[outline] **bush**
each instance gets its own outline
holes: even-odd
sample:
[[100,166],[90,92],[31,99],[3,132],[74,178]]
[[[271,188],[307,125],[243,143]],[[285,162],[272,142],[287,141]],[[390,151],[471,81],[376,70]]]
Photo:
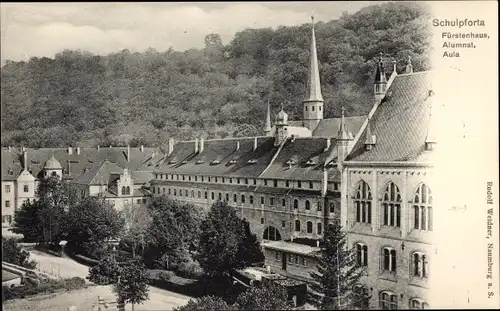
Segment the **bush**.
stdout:
[[30,296],[41,294],[53,293],[57,291],[66,290],[76,290],[85,287],[85,281],[81,278],[75,277],[70,279],[54,280],[48,280],[44,283],[38,283],[38,285],[32,284],[26,284],[21,286],[15,287],[9,287],[5,286],[2,288],[3,296],[2,294],[3,301],[14,299],[24,298]]
[[2,261],[4,261],[16,265],[24,267],[28,269],[32,269],[36,268],[36,261],[29,261],[29,256],[30,256],[28,252],[22,249],[17,245],[18,239],[14,238],[8,238],[2,237]]
[[177,274],[180,276],[190,278],[200,278],[203,274],[203,270],[200,265],[197,261],[187,261],[189,262],[184,262],[180,263],[177,269]]
[[168,273],[164,271],[162,271],[158,273],[157,278],[162,281],[169,281],[171,279],[171,275]]

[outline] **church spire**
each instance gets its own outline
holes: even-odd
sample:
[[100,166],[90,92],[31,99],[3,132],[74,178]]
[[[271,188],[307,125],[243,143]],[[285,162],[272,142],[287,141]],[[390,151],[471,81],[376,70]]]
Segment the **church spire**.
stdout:
[[303,125],[312,131],[316,128],[319,123],[323,118],[323,98],[321,92],[321,87],[319,71],[319,66],[317,56],[314,23],[314,17],[311,17],[312,21],[312,29],[310,51],[310,65],[308,79],[308,83],[306,91],[306,97],[303,101]]
[[306,101],[324,101],[321,92],[321,88],[318,63],[316,45],[314,23],[314,16],[311,17],[312,23],[312,30],[310,50],[310,60],[309,77],[307,92]]
[[344,112],[345,112],[345,108],[346,107],[342,106],[341,111],[341,120],[337,137],[338,140],[349,140],[350,138],[350,136],[346,126]]
[[266,136],[269,136],[271,131],[271,121],[270,112],[269,97],[268,99],[267,106],[266,119],[265,123],[264,132]]
[[374,94],[375,100],[376,102],[380,102],[384,97],[386,92],[387,85],[387,81],[383,60],[383,54],[384,53],[380,52],[379,57],[379,59],[377,63],[376,71],[374,83]]

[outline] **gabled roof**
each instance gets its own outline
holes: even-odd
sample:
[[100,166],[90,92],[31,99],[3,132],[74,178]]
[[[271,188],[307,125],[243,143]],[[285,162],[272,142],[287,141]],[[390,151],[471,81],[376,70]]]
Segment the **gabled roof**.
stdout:
[[[277,148],[274,145],[274,138],[270,137],[257,137],[257,149],[253,150],[254,142],[254,138],[236,138],[216,140],[205,140],[203,152],[199,153],[195,153],[194,142],[180,142],[176,143],[173,151],[155,171],[161,173],[168,173],[208,175],[222,175],[254,177],[258,176],[265,168],[268,164]],[[237,142],[239,142],[239,149],[236,150]]]
[[365,150],[364,144],[366,140],[366,128],[357,142],[347,160],[360,161],[409,161],[421,158],[423,154],[428,153],[424,148],[429,118],[429,110],[427,98],[430,85],[428,72],[418,72],[416,73],[398,75],[388,90],[385,99],[381,102],[370,121],[370,127],[372,134],[376,136],[376,142],[371,150]]
[[[330,148],[325,152],[327,145],[327,138],[310,137],[304,138],[299,137],[294,139],[288,138],[277,156],[273,162],[260,177],[265,178],[290,179],[307,180],[321,180],[323,177],[323,167],[325,160],[331,149],[336,148],[335,141],[331,139]],[[288,164],[291,159],[295,164]]]
[[71,181],[72,183],[90,185],[94,185],[107,184],[112,182],[113,176],[119,175],[123,173],[123,169],[119,167],[114,163],[107,161],[103,163],[94,164],[92,168],[83,174]]
[[19,154],[14,150],[9,151],[7,148],[2,148],[1,161],[1,167],[2,181],[15,181],[23,169],[21,162],[19,158]]

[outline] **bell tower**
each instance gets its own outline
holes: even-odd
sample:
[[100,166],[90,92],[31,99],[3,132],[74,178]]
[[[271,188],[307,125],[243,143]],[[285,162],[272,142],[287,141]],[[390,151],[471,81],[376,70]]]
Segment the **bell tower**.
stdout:
[[303,101],[303,123],[309,130],[313,131],[323,118],[323,103],[324,101],[321,92],[321,85],[320,81],[319,70],[316,47],[314,24],[314,17],[311,17],[312,21],[312,30],[310,52],[310,66],[309,70],[307,92],[306,97]]

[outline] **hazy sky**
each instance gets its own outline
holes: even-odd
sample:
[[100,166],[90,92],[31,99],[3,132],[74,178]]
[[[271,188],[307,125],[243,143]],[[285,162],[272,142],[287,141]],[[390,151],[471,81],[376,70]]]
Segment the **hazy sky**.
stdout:
[[338,18],[344,11],[352,13],[365,6],[376,3],[368,1],[340,2],[266,2],[256,3],[248,2],[216,3],[110,3],[1,3],[1,58],[2,64],[6,59],[15,61],[27,60],[31,57],[52,57],[57,53],[65,49],[82,49],[97,54],[103,55],[125,49],[142,52],[150,46],[159,51],[164,51],[171,47],[178,51],[194,47],[203,47],[205,34],[213,32],[220,34],[224,44],[228,43],[236,32],[249,28],[276,27],[280,25],[297,25],[309,22],[313,13],[317,21],[327,21]]

